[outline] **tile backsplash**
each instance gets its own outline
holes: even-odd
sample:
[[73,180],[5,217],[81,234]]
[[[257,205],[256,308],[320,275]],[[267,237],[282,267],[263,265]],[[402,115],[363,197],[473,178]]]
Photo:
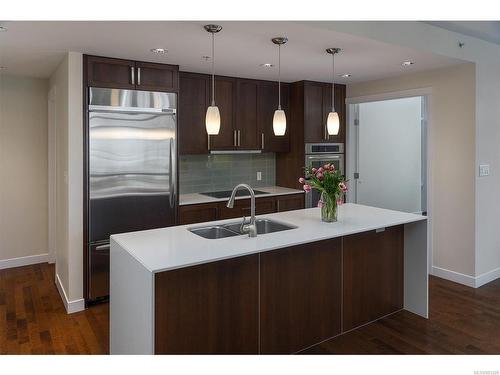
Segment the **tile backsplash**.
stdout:
[[[208,155],[184,155],[180,157],[179,174],[179,189],[181,194],[208,192],[226,190],[232,190],[234,186],[240,183],[245,183],[249,184],[253,187],[275,186],[275,153],[266,153],[264,154],[230,154]],[[257,182],[257,172],[262,172],[262,180]]]

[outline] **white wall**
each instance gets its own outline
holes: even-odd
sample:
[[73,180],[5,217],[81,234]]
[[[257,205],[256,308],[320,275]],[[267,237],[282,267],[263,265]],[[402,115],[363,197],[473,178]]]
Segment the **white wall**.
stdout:
[[68,313],[83,309],[83,220],[83,168],[82,77],[82,54],[69,52],[50,78],[50,88],[55,94],[55,127],[56,163],[55,179],[56,199],[56,281]]
[[474,252],[475,234],[474,196],[475,192],[474,176],[475,166],[475,97],[469,93],[474,92],[475,82],[475,64],[462,64],[453,67],[406,75],[405,76],[349,85],[347,87],[347,98],[423,88],[431,88],[432,92],[430,96],[429,153],[431,168],[431,174],[429,184],[432,246],[433,250],[433,264],[438,267],[473,277],[475,270],[475,256]]
[[48,246],[47,229],[47,104],[48,81],[44,79],[0,74],[0,264],[0,268],[47,261]]

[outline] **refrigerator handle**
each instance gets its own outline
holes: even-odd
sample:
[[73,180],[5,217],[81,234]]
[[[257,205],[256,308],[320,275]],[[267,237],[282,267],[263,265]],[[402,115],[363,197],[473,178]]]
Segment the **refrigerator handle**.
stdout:
[[176,161],[175,142],[173,138],[171,138],[170,141],[170,153],[169,172],[169,176],[170,186],[169,190],[170,196],[170,204],[171,208],[175,208],[176,196]]

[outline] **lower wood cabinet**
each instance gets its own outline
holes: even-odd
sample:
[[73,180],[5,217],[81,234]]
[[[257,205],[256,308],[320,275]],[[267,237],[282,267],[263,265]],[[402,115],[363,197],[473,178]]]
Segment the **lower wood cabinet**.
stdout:
[[258,298],[259,290],[258,283],[259,255],[252,255],[159,273],[155,275],[155,354],[257,354],[259,350],[259,305]]
[[381,232],[371,231],[343,237],[343,330],[346,331],[379,318],[403,308],[404,278],[403,280],[404,226],[389,227]]
[[272,354],[293,353],[340,333],[341,329],[341,238],[316,242],[263,253],[260,260],[260,295],[261,353]]
[[[240,199],[235,201],[234,208],[226,208],[226,201],[220,202],[197,204],[179,206],[178,225],[191,224],[226,219],[248,217],[250,216],[251,208],[250,199]],[[304,193],[267,197],[256,198],[256,214],[260,215],[278,212],[282,212],[304,208]]]

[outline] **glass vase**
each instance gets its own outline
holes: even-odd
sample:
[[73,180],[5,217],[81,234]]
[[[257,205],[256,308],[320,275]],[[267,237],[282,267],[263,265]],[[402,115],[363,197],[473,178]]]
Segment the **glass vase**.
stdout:
[[321,208],[321,218],[323,222],[337,222],[337,208],[338,210],[337,201],[335,195],[329,195],[322,191],[321,198],[322,203]]

